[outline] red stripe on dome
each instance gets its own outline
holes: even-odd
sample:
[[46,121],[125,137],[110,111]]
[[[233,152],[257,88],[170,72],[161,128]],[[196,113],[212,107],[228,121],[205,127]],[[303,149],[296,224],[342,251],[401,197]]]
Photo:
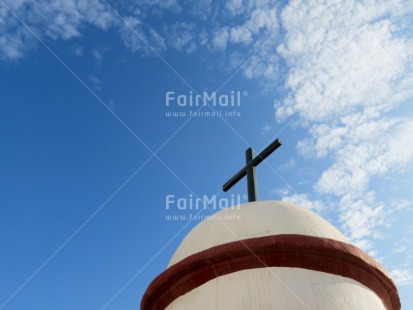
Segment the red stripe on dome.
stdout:
[[292,234],[266,236],[236,241],[212,247],[192,255],[171,266],[157,277],[149,286],[144,295],[141,304],[141,310],[162,310],[179,297],[217,277],[243,270],[268,267],[283,267],[300,268],[328,273],[353,279],[374,291],[381,299],[387,310],[400,310],[401,306],[396,286],[382,266],[371,257],[358,248],[350,244],[326,238]]

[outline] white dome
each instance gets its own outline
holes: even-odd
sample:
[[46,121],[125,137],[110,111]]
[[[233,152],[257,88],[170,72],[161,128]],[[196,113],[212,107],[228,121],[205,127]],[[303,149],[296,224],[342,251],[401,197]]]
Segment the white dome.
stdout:
[[346,237],[328,222],[316,214],[307,209],[287,202],[273,201],[258,201],[240,205],[229,209],[225,209],[212,215],[210,219],[205,220],[201,222],[187,235],[178,248],[169,263],[168,267],[191,255],[215,246],[230,242],[252,238],[272,235],[289,234],[296,234],[328,238],[348,243]]
[[152,282],[145,293],[141,305],[141,310],[220,309],[287,309],[298,310],[305,309],[336,310],[355,309],[400,310],[400,303],[397,288],[385,269],[376,261],[358,248],[350,244],[343,234],[322,218],[309,210],[286,202],[272,201],[258,201],[223,210],[200,222],[184,239],[173,256],[167,269]]

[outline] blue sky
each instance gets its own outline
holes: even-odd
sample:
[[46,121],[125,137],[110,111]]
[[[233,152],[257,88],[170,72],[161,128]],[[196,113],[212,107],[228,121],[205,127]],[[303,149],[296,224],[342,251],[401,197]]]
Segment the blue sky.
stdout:
[[[164,269],[183,237],[198,221],[188,219],[191,214],[210,215],[210,209],[192,210],[165,204],[169,195],[187,202],[198,197],[216,197],[219,202],[236,196],[244,203],[246,187],[244,179],[227,193],[221,193],[221,186],[244,165],[244,151],[251,145],[258,153],[278,136],[284,145],[257,168],[260,199],[289,201],[311,209],[330,221],[356,244],[380,261],[392,274],[398,285],[404,309],[413,309],[412,224],[413,131],[412,2],[400,0],[374,1],[225,1],[156,1],[138,0],[127,2],[92,0],[20,1],[0,0],[0,181],[0,208],[1,256],[0,309],[136,309],[149,282]],[[236,106],[194,107],[165,102],[167,92],[185,96],[215,92],[220,99],[240,91],[240,104]],[[188,115],[195,112],[220,112],[222,117]],[[168,116],[169,112],[184,112],[185,116]],[[171,219],[174,214],[184,218]]]

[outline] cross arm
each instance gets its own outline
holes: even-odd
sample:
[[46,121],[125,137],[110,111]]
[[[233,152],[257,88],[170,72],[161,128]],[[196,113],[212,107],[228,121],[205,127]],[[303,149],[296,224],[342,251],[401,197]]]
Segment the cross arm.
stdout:
[[253,159],[251,164],[255,167],[259,164],[273,152],[279,147],[283,144],[282,143],[280,139],[277,139],[272,143],[258,155]]
[[244,167],[227,182],[224,184],[222,188],[224,192],[226,192],[234,185],[246,175],[246,167]]
[[273,152],[279,147],[280,147],[282,143],[280,139],[277,139],[272,143],[257,156],[253,159],[249,160],[245,167],[243,168],[236,174],[227,182],[224,184],[222,188],[224,192],[226,192],[234,185],[244,177],[247,173],[247,168],[250,167],[255,167],[259,164]]

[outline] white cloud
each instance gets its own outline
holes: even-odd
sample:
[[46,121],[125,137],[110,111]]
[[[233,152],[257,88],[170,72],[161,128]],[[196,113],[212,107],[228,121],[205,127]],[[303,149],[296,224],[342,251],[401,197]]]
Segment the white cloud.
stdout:
[[207,46],[208,44],[209,36],[206,30],[204,29],[202,29],[199,34],[199,44],[202,46]]
[[[283,10],[282,21],[287,32],[285,42],[279,46],[278,50],[281,55],[286,58],[291,66],[286,85],[291,91],[290,96],[277,111],[277,117],[281,120],[295,113],[299,113],[302,118],[312,121],[322,121],[331,120],[345,113],[355,112],[358,108],[370,109],[371,114],[387,110],[399,101],[400,93],[406,89],[399,89],[403,79],[411,79],[411,75],[405,75],[405,67],[411,57],[411,43],[395,35],[397,28],[385,15],[392,13],[383,5],[375,5],[345,1],[339,1],[334,4],[327,6],[322,3],[310,3],[306,1],[294,1]],[[401,97],[406,97],[410,93],[404,93]]]
[[395,252],[400,253],[402,253],[406,251],[407,247],[404,245],[397,245],[396,249],[395,247]]
[[[242,57],[237,57],[237,61],[234,61],[234,57],[231,57],[230,62],[234,69],[238,69],[240,64],[242,64],[242,71],[245,77],[249,78],[265,78],[267,81],[272,80],[278,80],[279,76],[279,58],[276,52],[276,45],[280,38],[279,33],[279,24],[276,7],[280,3],[273,1],[232,1],[227,4],[226,8],[230,15],[238,15],[243,14],[238,23],[231,27],[225,26],[218,29],[226,34],[224,38],[226,43],[246,45],[248,48]],[[220,44],[221,49],[227,48],[227,44]],[[214,46],[214,37],[212,41]],[[227,39],[226,33],[229,34]]]
[[167,10],[175,12],[179,12],[182,11],[182,7],[179,4],[177,0],[135,0],[138,5],[139,8],[150,7],[148,8],[158,7],[162,10]]
[[107,104],[108,108],[113,110],[114,109],[116,108],[116,104],[115,101],[111,100],[110,99],[108,103],[107,101]]
[[279,1],[275,0],[229,0],[231,1],[226,1],[225,8],[226,12],[228,12],[231,16],[243,15],[241,14],[249,15],[256,9],[260,9],[269,10],[279,3]]
[[277,16],[275,7],[270,9],[266,8],[267,9],[257,9],[252,12],[251,17],[244,25],[250,29],[252,33],[256,33],[261,30],[264,29],[269,30],[273,30],[278,28]]
[[213,8],[212,4],[212,0],[192,0],[186,5],[191,9],[191,13],[202,20],[205,20],[210,17]]
[[231,15],[238,15],[244,12],[244,7],[243,0],[231,0],[226,2],[226,8]]
[[149,39],[149,43],[152,47],[154,49],[158,51],[161,51],[166,49],[165,40],[155,29],[151,28],[148,29],[148,30],[150,41]]
[[[223,7],[208,0],[185,2],[186,6],[181,5],[177,0],[160,1],[138,0],[128,6],[128,15],[120,18],[101,0],[60,0],[52,1],[46,0],[36,1],[32,0],[20,1],[7,0],[7,3],[26,24],[43,40],[67,40],[81,37],[84,27],[92,25],[103,30],[116,28],[127,48],[135,52],[142,52],[145,56],[154,50],[158,52],[166,50],[166,41],[168,46],[180,51],[191,53],[200,45],[220,51],[226,49],[229,43],[251,45],[250,50],[251,61],[246,64],[243,71],[247,77],[270,76],[276,72],[278,57],[272,56],[275,46],[271,39],[277,31],[278,27],[277,13],[275,6],[278,2],[265,0],[257,1],[233,2]],[[2,8],[0,12],[0,56],[4,59],[20,59],[30,48],[29,44],[35,44],[36,40],[6,9]],[[163,20],[164,10],[172,14],[180,14],[185,9],[190,16],[202,19],[208,23],[204,29],[215,29],[206,31],[196,28],[199,26],[189,22],[171,23]],[[237,6],[245,15],[233,26],[221,25],[220,16],[228,20],[228,14],[232,15]],[[163,29],[166,33],[166,37],[161,36],[159,29]],[[151,17],[155,19],[156,23],[146,21]],[[114,7],[119,13],[123,9]]]
[[243,26],[241,26],[237,27],[231,28],[230,32],[230,36],[231,42],[235,43],[239,43],[248,44],[252,41],[252,33],[247,27]]
[[95,60],[98,64],[102,64],[101,63],[103,59],[103,56],[100,50],[99,50],[95,48],[95,49],[92,50],[92,55]]
[[319,200],[311,200],[308,196],[307,194],[295,194],[295,195],[284,197],[280,200],[289,202],[303,207],[317,212],[321,212],[324,208],[324,207],[323,203]]
[[362,239],[367,237],[372,238],[376,238],[380,237],[379,231],[375,229],[384,223],[388,211],[386,211],[384,204],[376,201],[375,196],[373,192],[366,192],[362,197],[349,193],[342,197],[339,204],[340,210],[340,220],[345,233],[355,242],[366,242]]
[[182,22],[178,22],[180,23],[175,23],[164,28],[164,31],[166,34],[168,45],[169,46],[179,51],[184,51],[189,54],[193,52],[196,48],[196,44],[194,40],[194,33],[195,25],[193,24]]
[[163,37],[157,32],[152,28],[148,27],[149,37],[143,29],[144,27],[143,22],[137,17],[132,16],[124,17],[124,22],[120,30],[121,36],[126,47],[133,51],[133,52],[140,51],[145,55],[149,55],[155,51],[160,52],[166,49]]
[[276,5],[280,4],[275,1],[231,1],[226,4],[226,10],[231,16],[243,14],[236,24],[230,27],[226,25],[218,28],[212,33],[211,42],[211,46],[217,50],[225,50],[229,44],[241,44],[249,48],[244,55],[235,52],[230,55],[230,65],[237,70],[241,64],[244,77],[251,78],[263,77],[267,79],[271,79],[278,76],[279,59],[275,52],[279,29]]
[[297,164],[295,159],[291,159],[290,161],[285,164],[279,166],[278,168],[281,170],[291,169],[296,167]]
[[372,250],[372,239],[381,237],[380,228],[387,225],[386,216],[391,212],[390,205],[377,200],[369,184],[374,177],[410,169],[413,163],[413,141],[410,136],[413,131],[413,117],[395,117],[387,113],[413,95],[411,88],[406,87],[413,79],[411,46],[413,41],[405,36],[393,19],[396,15],[400,16],[411,10],[406,2],[398,1],[357,2],[353,1],[337,1],[328,5],[322,2],[312,2],[297,0],[286,6],[282,13],[282,24],[286,33],[284,42],[276,49],[290,67],[286,81],[286,87],[289,92],[285,100],[276,105],[276,116],[279,122],[293,115],[298,115],[303,126],[309,129],[309,136],[298,143],[297,148],[301,154],[318,158],[327,157],[333,162],[323,171],[315,187],[320,194],[337,198],[340,219],[344,232],[359,246],[366,250]]
[[252,11],[249,19],[241,25],[231,28],[230,31],[231,36],[230,37],[232,43],[242,43],[247,45],[253,41],[255,35],[261,30],[265,30],[271,32],[278,28],[277,16],[275,7],[270,9],[256,9]]
[[14,60],[23,57],[24,55],[36,41],[32,34],[20,23],[18,19],[22,20],[37,36],[44,40],[46,38],[54,40],[62,39],[66,40],[81,36],[81,29],[83,25],[88,24],[99,28],[103,30],[107,29],[118,21],[108,7],[99,0],[76,0],[34,1],[33,0],[19,1],[5,0],[5,5],[0,10],[0,31],[1,35],[0,44],[0,57],[4,59]]
[[[86,22],[91,24],[103,30],[106,30],[113,25],[118,23],[118,19],[114,15],[112,11],[109,9],[105,3],[99,0],[77,0],[76,4],[83,17]],[[60,0],[63,2],[67,2],[67,0]]]
[[98,77],[94,76],[89,76],[89,79],[92,84],[92,86],[95,90],[100,91],[103,84],[103,83]]
[[125,45],[134,52],[139,51],[145,55],[150,53],[154,50],[158,52],[166,49],[165,40],[155,29],[142,23],[142,19],[148,16],[148,11],[153,13],[155,8],[177,12],[182,10],[176,1],[139,1],[140,7],[136,10],[131,10],[133,15],[124,17],[124,22],[113,13],[112,9],[101,0],[57,0],[51,1],[45,0],[39,1],[29,0],[23,1],[5,0],[6,4],[13,12],[8,11],[5,7],[0,7],[0,59],[11,60],[16,60],[21,58],[30,50],[32,46],[38,43],[32,33],[28,30],[17,20],[13,13],[21,20],[42,40],[67,40],[81,37],[83,29],[87,26],[93,26],[105,31],[112,27],[118,30]]
[[[335,163],[323,173],[317,185],[317,187],[321,192],[342,195],[350,191],[360,193],[365,191],[372,177],[392,171],[393,172],[398,170],[402,171],[410,166],[413,161],[413,141],[411,138],[411,133],[413,129],[413,121],[409,119],[394,119],[389,120],[384,118],[380,120],[368,121],[363,124],[350,125],[348,124],[341,128],[345,128],[346,134],[341,143],[333,143]],[[323,140],[328,139],[329,134],[313,133],[316,147],[319,153],[326,153],[333,149],[328,143],[323,148]],[[330,133],[335,131],[330,129]]]
[[145,39],[145,35],[142,30],[141,27],[142,22],[136,17],[129,16],[124,18],[123,26],[120,31],[124,44],[133,51],[141,49],[145,44],[142,39]]
[[[263,78],[271,87],[278,83],[279,79],[279,57],[275,50],[275,45],[280,39],[278,27],[268,29],[263,29],[260,33],[253,36],[253,40],[248,48],[248,53],[243,62],[243,71],[244,76],[250,79],[253,78]],[[275,14],[275,8],[274,11],[274,19],[277,20]]]
[[0,59],[15,60],[22,58],[26,49],[28,44],[31,43],[32,39],[29,34],[25,30],[21,29],[16,31],[13,36],[5,34],[0,37]]
[[228,27],[224,27],[216,30],[215,31],[213,34],[213,35],[211,43],[213,47],[214,48],[218,50],[223,50],[226,48],[229,37]]
[[273,127],[269,124],[268,123],[266,124],[265,125],[261,127],[261,133],[263,136],[267,134]]
[[276,188],[272,189],[270,192],[270,194],[274,194],[280,196],[287,196],[290,192],[291,189],[287,186],[288,187]]
[[399,286],[405,285],[409,285],[413,284],[413,274],[411,270],[407,269],[394,269],[390,271],[390,272],[393,279]]

